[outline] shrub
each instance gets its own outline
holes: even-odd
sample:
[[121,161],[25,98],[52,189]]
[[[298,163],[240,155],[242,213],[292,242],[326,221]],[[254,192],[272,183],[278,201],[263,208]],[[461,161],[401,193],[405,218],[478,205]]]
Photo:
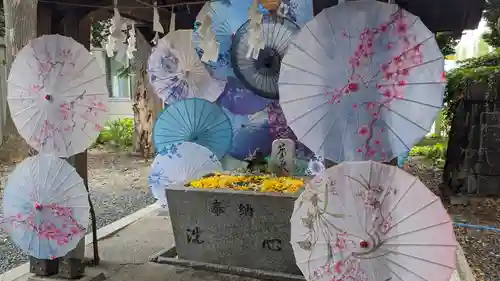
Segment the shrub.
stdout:
[[410,152],[410,156],[422,156],[429,160],[430,160],[436,165],[441,166],[444,162],[446,157],[447,145],[446,143],[435,143],[437,144],[422,146],[415,146]]
[[104,130],[102,130],[95,144],[104,145],[109,145],[121,148],[127,148],[132,146],[132,141],[134,130],[134,122],[132,118],[125,118],[109,121],[106,124]]

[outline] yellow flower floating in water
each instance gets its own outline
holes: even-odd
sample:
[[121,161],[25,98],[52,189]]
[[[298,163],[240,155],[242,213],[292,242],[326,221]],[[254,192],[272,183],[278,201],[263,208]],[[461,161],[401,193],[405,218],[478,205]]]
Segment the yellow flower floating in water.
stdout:
[[277,177],[269,175],[233,175],[216,173],[216,174],[196,180],[190,182],[188,185],[195,188],[209,188],[207,189],[225,188],[237,190],[247,190],[265,192],[296,193],[304,184],[304,180],[299,178],[287,177]]

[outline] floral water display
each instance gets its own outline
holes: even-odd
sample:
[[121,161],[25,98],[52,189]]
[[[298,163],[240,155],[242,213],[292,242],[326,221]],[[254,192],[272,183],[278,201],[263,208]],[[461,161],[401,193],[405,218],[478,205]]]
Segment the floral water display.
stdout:
[[362,162],[346,162],[331,168],[318,175],[307,184],[304,191],[297,200],[291,220],[291,241],[297,263],[307,280],[312,281],[378,281],[394,280],[417,281],[425,280],[448,281],[455,268],[456,243],[454,236],[452,221],[439,199],[415,177],[396,167],[370,161]]
[[295,177],[279,177],[272,175],[261,174],[257,175],[253,175],[246,173],[239,173],[235,172],[233,173],[214,173],[186,183],[186,186],[195,188],[218,189],[229,189],[247,191],[269,192],[292,193],[298,192],[304,185],[304,179]]

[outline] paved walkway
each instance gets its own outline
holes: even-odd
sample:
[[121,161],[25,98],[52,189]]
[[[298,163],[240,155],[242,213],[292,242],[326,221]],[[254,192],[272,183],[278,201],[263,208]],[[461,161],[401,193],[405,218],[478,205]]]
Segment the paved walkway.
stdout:
[[[98,268],[88,268],[87,272],[91,273],[97,271],[105,272],[106,280],[115,281],[233,281],[259,281],[255,279],[221,274],[164,265],[155,264],[148,261],[150,256],[172,246],[174,241],[169,218],[165,216],[158,216],[157,212],[149,210],[132,219],[133,223],[118,231],[119,225],[114,229],[107,229],[102,235],[109,236],[99,241],[102,263]],[[31,275],[27,273],[28,267],[24,266],[25,274],[18,278],[0,277],[0,281],[27,281]],[[463,263],[464,259],[459,257],[459,270],[463,271],[462,275],[466,276],[468,265]],[[460,279],[456,273],[450,281],[475,281],[467,277]],[[92,246],[88,245],[86,249],[86,257],[92,257]]]

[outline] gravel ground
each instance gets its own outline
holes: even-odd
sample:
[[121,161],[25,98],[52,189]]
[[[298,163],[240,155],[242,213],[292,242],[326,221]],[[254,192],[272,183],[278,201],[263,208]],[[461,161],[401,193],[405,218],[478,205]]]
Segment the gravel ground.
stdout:
[[[97,219],[97,225],[99,228],[109,224],[142,208],[154,202],[147,187],[147,170],[149,165],[142,160],[133,158],[123,154],[110,152],[106,153],[98,150],[94,150],[89,153],[88,161],[89,171],[89,184]],[[27,261],[27,256],[18,249],[8,238],[5,233],[0,230],[0,274]],[[5,166],[0,168],[0,190],[4,183],[9,172],[13,167]]]

